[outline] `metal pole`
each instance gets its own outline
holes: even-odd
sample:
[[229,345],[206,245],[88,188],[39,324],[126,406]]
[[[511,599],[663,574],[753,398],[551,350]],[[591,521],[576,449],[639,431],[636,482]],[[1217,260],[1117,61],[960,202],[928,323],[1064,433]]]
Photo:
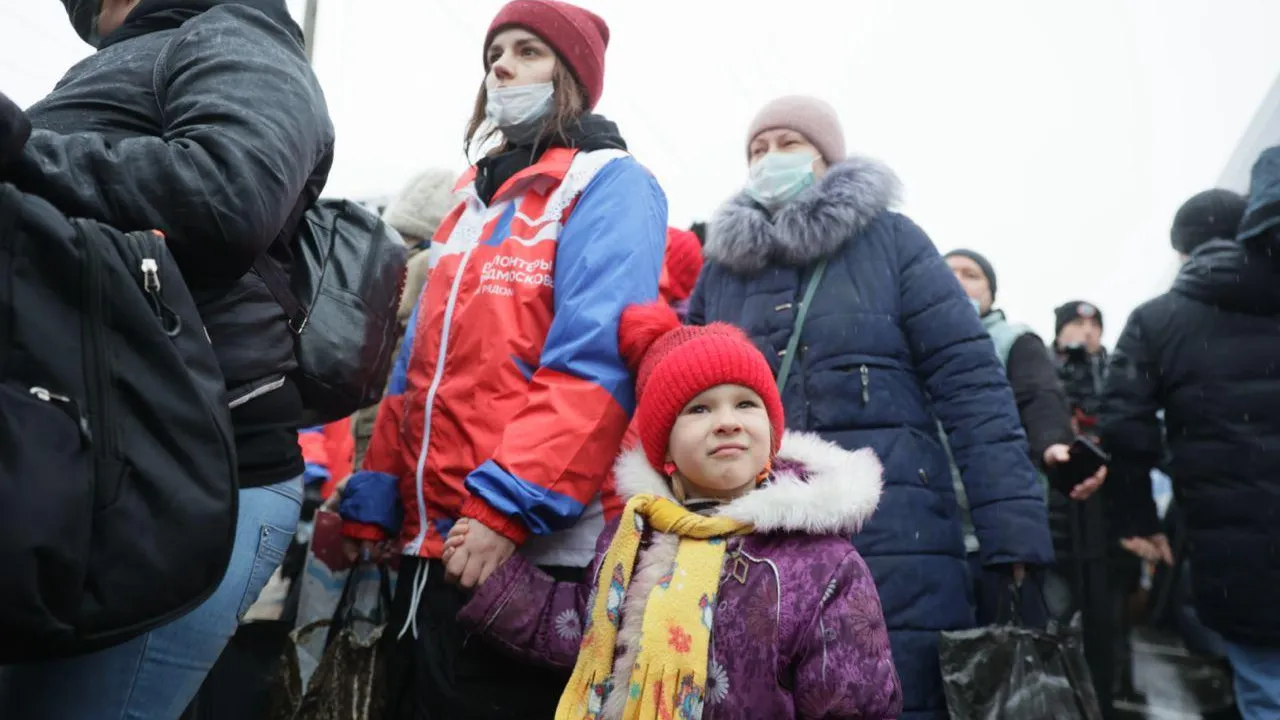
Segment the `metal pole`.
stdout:
[[304,15],[304,28],[305,52],[309,62],[313,60],[315,42],[316,24],[316,20],[318,12],[318,0],[307,0]]

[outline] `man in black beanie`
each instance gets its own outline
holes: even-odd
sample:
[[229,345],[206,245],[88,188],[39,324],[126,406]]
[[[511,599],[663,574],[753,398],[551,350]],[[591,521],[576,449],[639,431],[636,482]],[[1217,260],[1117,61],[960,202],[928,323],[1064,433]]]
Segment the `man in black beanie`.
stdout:
[[1055,308],[1055,332],[1054,353],[1059,377],[1071,402],[1078,432],[1091,433],[1099,407],[1107,361],[1106,349],[1102,345],[1103,320],[1101,311],[1092,303],[1082,300],[1073,300]]
[[[1072,409],[1045,344],[1029,327],[1008,322],[1002,311],[994,309],[996,278],[993,266],[980,252],[964,249],[948,252],[944,258],[980,315],[1008,377],[1036,466],[1045,472],[1070,457],[1069,448],[1074,439]],[[1046,609],[1059,621],[1068,618],[1077,609],[1083,609],[1086,654],[1098,683],[1109,689],[1113,659],[1110,650],[1114,627],[1101,621],[1107,619],[1103,582],[1082,565],[1088,549],[1096,548],[1102,525],[1100,498],[1091,496],[1105,479],[1105,470],[1076,488],[1070,499],[1051,487],[1048,492],[1049,520],[1057,563],[1045,572],[1037,587],[1043,590],[1043,600],[1028,593],[1021,598],[1022,621],[1037,625]],[[1007,591],[999,579],[975,564],[974,571],[979,624],[993,624],[1004,609],[1002,599]],[[978,547],[966,521],[966,547],[972,554]],[[962,485],[957,484],[957,500],[967,515]],[[1109,692],[1099,696],[1110,699]]]
[[1246,198],[1229,190],[1215,188],[1197,194],[1185,202],[1176,213],[1171,230],[1171,244],[1184,264],[1199,246],[1216,239],[1230,240],[1235,238],[1247,205]]
[[[1237,708],[1245,718],[1280,717],[1280,616],[1274,603],[1280,588],[1276,520],[1280,515],[1280,381],[1276,366],[1280,345],[1275,318],[1280,317],[1280,286],[1271,263],[1259,262],[1238,240],[1230,221],[1240,203],[1218,190],[1193,197],[1176,215],[1171,239],[1175,249],[1189,255],[1170,291],[1138,307],[1129,318],[1114,351],[1106,381],[1098,432],[1112,457],[1110,490],[1117,494],[1116,531],[1126,549],[1149,561],[1170,562],[1171,554],[1152,497],[1148,471],[1167,462],[1183,524],[1193,594],[1199,620],[1223,636],[1235,678]],[[1159,411],[1169,432],[1163,434]]]

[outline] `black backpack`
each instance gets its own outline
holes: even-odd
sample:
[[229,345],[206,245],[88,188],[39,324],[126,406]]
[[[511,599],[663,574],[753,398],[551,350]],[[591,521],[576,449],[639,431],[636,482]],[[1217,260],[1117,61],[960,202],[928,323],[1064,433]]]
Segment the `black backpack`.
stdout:
[[210,596],[222,580],[233,547],[237,507],[237,467],[223,378],[193,300],[161,235],[151,232],[123,233],[93,221],[69,220],[47,202],[0,183],[0,664],[67,656],[111,646],[180,617]]
[[400,235],[373,212],[350,200],[320,200],[305,213],[292,242],[293,266],[291,277],[264,255],[254,266],[283,310],[296,337],[296,354],[299,366],[294,376],[302,395],[306,411],[303,426],[319,425],[338,420],[378,402],[382,397],[400,333],[397,317],[408,254]]

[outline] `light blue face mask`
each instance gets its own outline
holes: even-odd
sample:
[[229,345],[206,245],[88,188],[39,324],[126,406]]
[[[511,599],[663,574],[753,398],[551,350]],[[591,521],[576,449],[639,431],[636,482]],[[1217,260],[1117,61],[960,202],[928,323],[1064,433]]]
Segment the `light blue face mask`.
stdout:
[[969,302],[977,314],[981,316],[982,314],[981,305],[979,301],[973,298],[969,298]]
[[493,88],[488,91],[486,105],[486,118],[499,128],[508,140],[519,143],[531,140],[541,128],[543,120],[552,110],[554,99],[554,84],[549,82],[517,86]]
[[816,181],[813,165],[818,157],[810,152],[780,152],[774,151],[765,155],[751,167],[748,181],[745,191],[754,200],[772,212],[785,205]]

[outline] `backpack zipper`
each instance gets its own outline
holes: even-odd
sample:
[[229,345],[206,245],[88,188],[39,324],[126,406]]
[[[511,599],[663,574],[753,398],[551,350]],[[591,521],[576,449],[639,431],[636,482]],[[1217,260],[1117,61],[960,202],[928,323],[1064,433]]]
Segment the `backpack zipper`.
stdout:
[[55,393],[43,387],[34,386],[28,389],[30,395],[46,403],[60,408],[76,423],[81,437],[82,447],[88,447],[92,445],[93,437],[89,423],[74,399],[67,396]]
[[140,246],[139,272],[141,277],[141,286],[156,317],[167,336],[171,338],[177,337],[182,331],[182,318],[165,303],[162,291],[159,260],[162,240],[158,233],[131,233],[130,237],[134,239],[136,246]]
[[859,367],[859,372],[861,383],[861,401],[864,406],[868,404],[870,399],[869,374],[869,370],[868,365],[864,364]]
[[91,437],[98,439],[99,457],[115,450],[115,442],[109,430],[114,427],[114,410],[112,406],[110,382],[105,335],[106,310],[102,287],[102,256],[106,240],[86,221],[78,224],[85,260],[85,273],[84,292],[87,327],[85,349],[85,366],[91,370],[86,375],[90,417]]

